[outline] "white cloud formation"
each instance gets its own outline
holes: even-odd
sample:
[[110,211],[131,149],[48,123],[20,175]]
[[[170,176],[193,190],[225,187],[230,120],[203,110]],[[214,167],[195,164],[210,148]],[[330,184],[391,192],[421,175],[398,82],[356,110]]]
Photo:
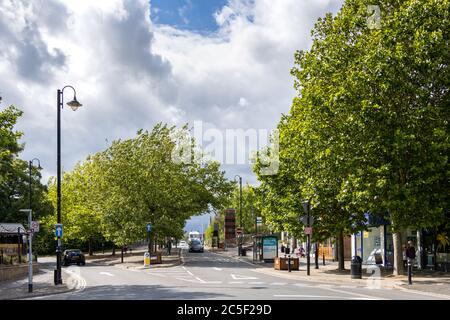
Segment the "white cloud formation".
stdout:
[[[317,18],[328,12],[336,12],[342,4],[343,0],[255,0],[231,0],[214,15],[220,29],[216,33],[200,34],[163,25],[153,25],[149,18],[150,7],[148,1],[110,0],[106,1],[54,0],[0,0],[0,36],[2,43],[0,54],[0,89],[4,100],[2,105],[14,104],[26,111],[18,126],[25,134],[23,141],[27,144],[22,156],[25,160],[39,157],[44,168],[45,179],[56,173],[56,89],[72,84],[77,90],[77,97],[84,106],[75,113],[65,107],[62,114],[62,159],[64,168],[68,169],[91,153],[104,149],[114,139],[131,137],[139,128],[150,129],[159,121],[179,124],[201,120],[208,126],[221,130],[237,128],[274,129],[281,115],[288,112],[294,95],[293,80],[290,74],[295,50],[308,48],[310,41],[310,31]],[[248,165],[224,166],[231,178],[237,173],[242,174],[244,181],[255,182]],[[72,91],[65,90],[65,100],[72,99]]]

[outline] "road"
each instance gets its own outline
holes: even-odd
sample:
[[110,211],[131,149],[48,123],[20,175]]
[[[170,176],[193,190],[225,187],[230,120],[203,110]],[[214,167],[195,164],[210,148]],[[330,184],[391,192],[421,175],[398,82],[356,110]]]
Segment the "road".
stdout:
[[292,280],[262,273],[254,266],[249,263],[226,257],[219,254],[210,252],[198,253],[190,253],[183,251],[183,263],[178,266],[167,268],[143,269],[122,269],[120,265],[112,266],[103,265],[88,261],[85,266],[71,266],[62,268],[65,281],[70,280],[77,289],[69,293],[33,298],[37,299],[66,299],[70,300],[121,299],[145,300],[152,299],[189,300],[193,299],[204,300],[214,299],[231,300],[241,299],[256,300],[294,299],[303,300],[370,300],[399,299],[403,300],[420,299],[437,299],[436,297],[395,289],[372,289],[365,287],[354,287],[337,284],[326,284],[307,281]]

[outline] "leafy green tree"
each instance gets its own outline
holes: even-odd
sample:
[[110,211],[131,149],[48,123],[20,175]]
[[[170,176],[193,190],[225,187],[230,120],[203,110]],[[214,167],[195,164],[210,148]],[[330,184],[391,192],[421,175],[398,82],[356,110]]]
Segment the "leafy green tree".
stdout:
[[[330,14],[318,20],[312,33],[313,43],[309,50],[297,52],[295,56],[296,65],[292,70],[299,95],[295,98],[289,115],[283,117],[280,123],[280,171],[276,177],[259,176],[262,192],[268,201],[285,208],[277,210],[286,218],[296,199],[312,199],[314,215],[318,218],[320,231],[341,236],[362,227],[365,211],[379,216],[388,213],[394,230],[395,272],[402,273],[400,231],[407,226],[418,228],[435,228],[444,222],[449,199],[449,97],[448,85],[449,39],[449,1],[381,1],[347,0],[335,18]],[[369,5],[378,4],[381,10],[381,24],[373,30],[367,22]],[[273,221],[281,215],[272,211]],[[261,165],[257,163],[254,169],[258,172]]]

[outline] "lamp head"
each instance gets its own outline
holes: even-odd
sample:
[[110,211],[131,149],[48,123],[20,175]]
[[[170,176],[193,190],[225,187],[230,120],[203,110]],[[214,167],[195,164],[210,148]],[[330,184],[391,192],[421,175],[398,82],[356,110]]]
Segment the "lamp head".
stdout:
[[77,101],[76,96],[73,97],[75,98],[71,101],[67,103],[68,106],[72,108],[73,111],[75,111],[80,107],[83,105]]

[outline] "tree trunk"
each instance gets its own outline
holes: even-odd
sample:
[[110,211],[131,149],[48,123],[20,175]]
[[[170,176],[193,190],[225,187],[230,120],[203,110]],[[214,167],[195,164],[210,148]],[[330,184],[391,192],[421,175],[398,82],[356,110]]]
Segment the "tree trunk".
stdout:
[[90,238],[88,242],[89,248],[89,256],[92,256],[93,255],[92,246],[92,239]]
[[343,231],[341,230],[338,236],[338,247],[337,245],[338,253],[338,270],[341,271],[345,270],[344,255],[344,242]]
[[115,244],[113,244],[112,255],[113,256],[117,255],[116,254],[115,250],[116,248],[115,249]]
[[124,246],[122,246],[121,249],[121,263],[123,263],[123,262],[124,258],[123,260],[124,256]]
[[403,255],[401,241],[401,234],[398,230],[397,232],[393,233],[394,254],[394,264],[393,275],[403,275],[404,271],[403,262]]
[[291,252],[293,252],[297,247],[297,239],[294,237],[292,237],[291,240]]

